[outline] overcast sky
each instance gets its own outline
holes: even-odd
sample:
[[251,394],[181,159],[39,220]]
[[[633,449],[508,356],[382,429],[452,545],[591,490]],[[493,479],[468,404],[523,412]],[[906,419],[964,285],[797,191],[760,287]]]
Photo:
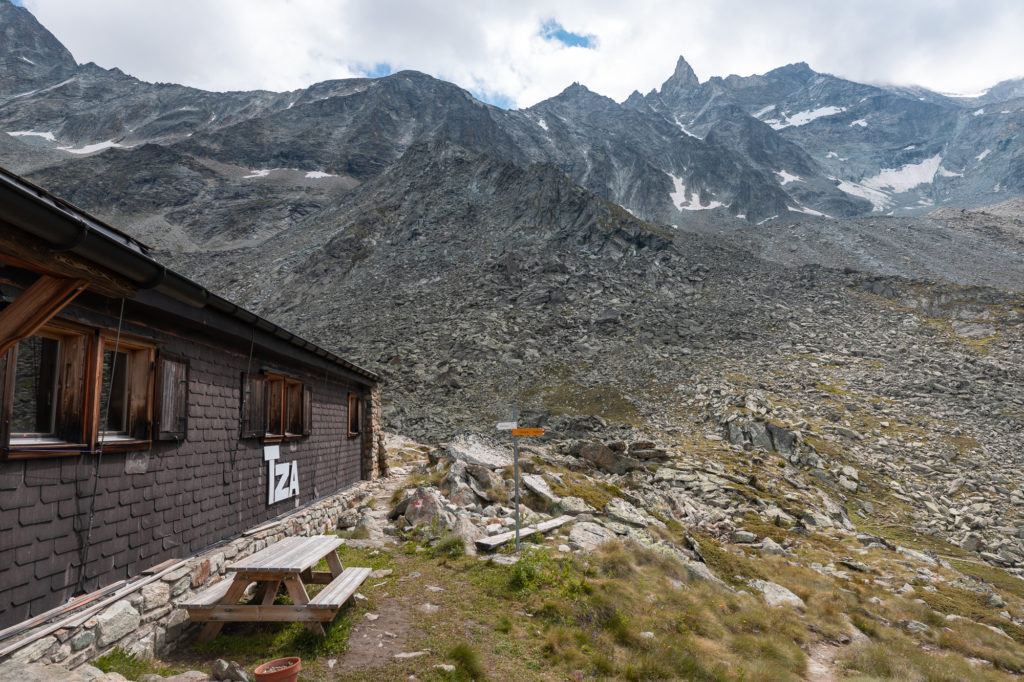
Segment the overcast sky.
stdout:
[[791,62],[807,61],[813,69],[863,82],[922,85],[941,92],[976,93],[1004,79],[1024,77],[1024,0],[635,0],[565,0],[558,2],[515,0],[21,0],[79,61],[119,68],[146,81],[175,82],[210,90],[297,89],[323,80],[415,69],[455,83],[488,101],[506,107],[526,107],[554,95],[575,81],[621,102],[635,89],[645,92],[658,87],[672,73],[678,55],[685,56],[702,82],[715,75],[760,73]]

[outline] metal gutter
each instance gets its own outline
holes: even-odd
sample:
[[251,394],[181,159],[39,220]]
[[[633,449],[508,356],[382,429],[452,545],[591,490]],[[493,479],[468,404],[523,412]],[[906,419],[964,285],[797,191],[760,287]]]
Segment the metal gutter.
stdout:
[[300,348],[374,381],[380,381],[380,375],[356,365],[213,293],[201,285],[161,264],[151,256],[149,247],[24,179],[0,167],[0,219],[43,240],[55,251],[72,253],[126,277],[138,290],[152,290],[196,309],[208,307],[236,318],[282,339]]

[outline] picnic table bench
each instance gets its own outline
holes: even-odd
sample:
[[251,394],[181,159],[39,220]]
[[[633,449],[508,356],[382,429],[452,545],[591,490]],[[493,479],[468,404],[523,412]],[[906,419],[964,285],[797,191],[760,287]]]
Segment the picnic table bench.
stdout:
[[[233,579],[226,579],[198,593],[183,605],[193,622],[207,622],[198,639],[201,643],[215,638],[225,622],[303,622],[308,629],[322,635],[324,631],[321,623],[333,620],[340,608],[369,576],[371,569],[363,567],[344,568],[335,550],[344,542],[335,536],[314,536],[310,537],[288,537],[250,556],[228,565],[227,570],[235,572]],[[273,603],[282,583],[292,601],[292,605],[277,605]],[[238,603],[253,583],[258,585],[253,601],[247,604]],[[305,588],[306,584],[319,584],[326,586],[311,599]],[[313,568],[326,556],[329,571],[317,571]]]

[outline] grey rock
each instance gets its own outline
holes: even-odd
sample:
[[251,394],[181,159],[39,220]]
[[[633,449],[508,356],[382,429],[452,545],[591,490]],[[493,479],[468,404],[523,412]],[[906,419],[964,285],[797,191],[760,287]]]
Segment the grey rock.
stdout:
[[772,582],[759,579],[750,581],[750,586],[762,593],[767,604],[772,607],[781,606],[794,606],[801,609],[805,608],[806,604],[800,597],[784,587]]
[[560,499],[552,490],[548,483],[542,476],[529,474],[523,474],[521,478],[524,487],[538,495],[549,504],[558,504]]
[[558,506],[562,513],[570,515],[577,515],[595,512],[595,509],[581,498],[572,496],[566,496],[559,499]]
[[96,618],[97,644],[101,647],[106,647],[111,645],[138,628],[141,618],[139,613],[131,605],[128,601],[120,600],[101,612]]
[[490,438],[476,434],[467,434],[458,437],[443,446],[443,452],[446,457],[472,465],[478,465],[492,470],[512,465],[512,458],[509,452]]
[[596,523],[583,521],[585,522],[577,522],[570,531],[569,542],[570,547],[586,551],[590,551],[602,544],[616,539],[615,533]]

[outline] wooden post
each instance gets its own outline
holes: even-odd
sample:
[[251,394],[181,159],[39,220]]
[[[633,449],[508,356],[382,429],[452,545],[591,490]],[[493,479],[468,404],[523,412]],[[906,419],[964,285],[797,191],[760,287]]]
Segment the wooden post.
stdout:
[[[519,479],[519,460],[518,437],[514,434],[517,432],[513,428],[514,462],[515,492],[515,549],[517,553],[520,551],[520,499],[519,490],[520,486]],[[517,406],[513,406],[513,423],[518,424]]]

